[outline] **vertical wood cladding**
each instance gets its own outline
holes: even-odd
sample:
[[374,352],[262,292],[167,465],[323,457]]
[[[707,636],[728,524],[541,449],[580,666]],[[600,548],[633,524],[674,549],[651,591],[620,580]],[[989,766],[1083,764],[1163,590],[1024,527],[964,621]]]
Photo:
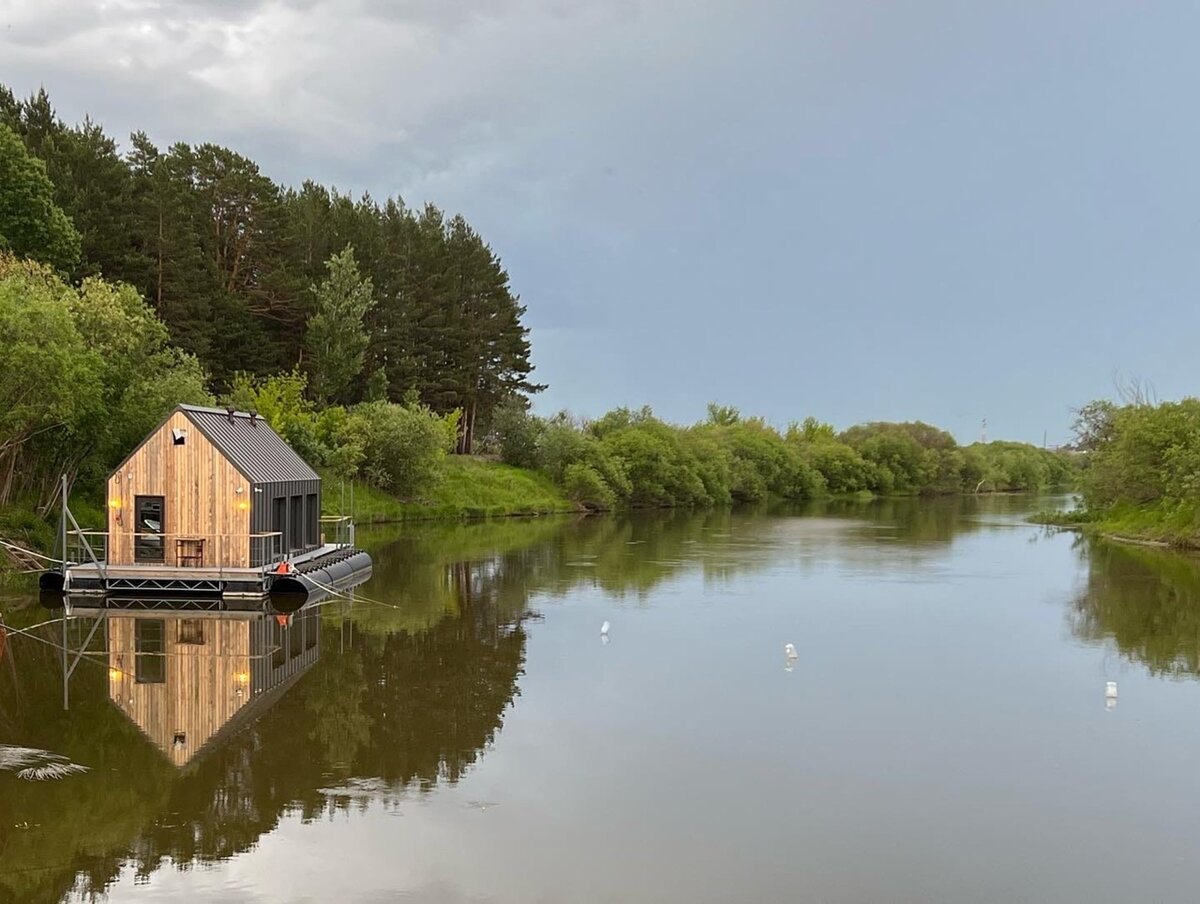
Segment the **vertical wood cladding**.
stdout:
[[[164,500],[164,566],[179,566],[177,538],[204,539],[203,567],[250,567],[250,531],[253,488],[249,480],[190,422],[185,412],[175,411],[108,480],[108,564],[135,565],[134,545],[135,521],[134,501],[136,496],[162,496]],[[174,430],[183,430],[184,443],[174,443]]]

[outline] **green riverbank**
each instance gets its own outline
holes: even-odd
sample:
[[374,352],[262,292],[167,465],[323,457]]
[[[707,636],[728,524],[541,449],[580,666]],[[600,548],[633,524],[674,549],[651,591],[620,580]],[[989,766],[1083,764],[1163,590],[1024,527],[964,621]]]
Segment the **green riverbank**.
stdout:
[[580,506],[568,499],[549,478],[539,473],[484,459],[464,456],[449,456],[441,463],[441,476],[420,499],[405,501],[363,483],[355,484],[352,501],[349,487],[341,488],[336,480],[326,479],[322,507],[325,515],[350,514],[358,524],[388,523],[425,520],[459,520],[579,512]]
[[1093,512],[1083,509],[1054,512],[1039,512],[1029,519],[1035,523],[1075,530],[1121,542],[1168,547],[1184,550],[1200,550],[1200,504],[1172,501],[1160,501],[1143,505],[1122,503],[1102,512]]

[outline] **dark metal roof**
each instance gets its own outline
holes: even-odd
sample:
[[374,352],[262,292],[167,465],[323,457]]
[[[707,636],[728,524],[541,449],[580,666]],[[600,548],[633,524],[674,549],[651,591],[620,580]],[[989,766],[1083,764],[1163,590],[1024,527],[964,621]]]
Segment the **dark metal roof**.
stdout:
[[186,405],[178,406],[206,437],[253,483],[319,480],[319,475],[259,416],[252,417],[248,412],[234,412],[231,416],[227,410]]

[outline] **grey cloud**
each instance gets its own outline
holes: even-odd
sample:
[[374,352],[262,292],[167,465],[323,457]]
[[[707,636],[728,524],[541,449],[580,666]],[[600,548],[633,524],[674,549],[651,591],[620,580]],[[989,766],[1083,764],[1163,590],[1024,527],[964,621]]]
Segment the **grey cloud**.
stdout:
[[[983,406],[998,424],[1005,413],[1037,440],[1067,407],[1105,390],[1116,365],[1156,378],[1165,394],[1196,381],[1188,352],[1157,353],[1164,335],[1185,336],[1191,326],[1177,301],[1200,293],[1194,273],[1195,127],[1182,115],[1197,68],[1186,37],[1200,28],[1200,8],[1178,3],[1155,15],[1108,1],[1086,11],[1065,0],[1017,0],[1003,4],[863,4],[832,0],[528,0],[345,0],[161,3],[9,0],[0,29],[1,78],[21,94],[45,85],[64,117],[91,115],[117,136],[142,128],[157,142],[214,140],[254,157],[272,177],[294,184],[305,178],[463,211],[502,254],[526,303],[556,405],[658,402],[667,416],[692,417],[713,397],[785,420],[813,412],[839,422],[893,415],[939,420]],[[1037,372],[978,366],[981,343],[998,325],[1034,324],[1072,339]],[[1132,297],[1145,320],[1116,343],[1097,327],[1123,316]],[[924,353],[936,322],[940,353]],[[1021,388],[989,403],[1005,380]],[[795,400],[805,385],[817,399]]]

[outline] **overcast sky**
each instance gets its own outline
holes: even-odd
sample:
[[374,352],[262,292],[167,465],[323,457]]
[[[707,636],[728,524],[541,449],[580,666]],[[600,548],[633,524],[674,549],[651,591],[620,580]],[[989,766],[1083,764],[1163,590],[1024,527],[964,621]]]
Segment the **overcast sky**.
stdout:
[[297,1],[0,0],[0,79],[22,95],[44,84],[64,119],[90,115],[121,139],[139,127],[159,142],[212,140],[245,152],[280,182],[317,181],[462,212],[497,249],[528,309],[538,378],[550,385],[537,407],[595,416],[614,405],[648,403],[669,420],[693,421],[713,399],[782,423],[812,414],[841,426],[868,419],[925,419],[972,440],[986,415],[992,437],[1066,439],[1073,405],[1113,393],[1115,375],[1150,381],[1163,399],[1195,392],[1200,318],[1200,118],[1196,114],[1200,4],[1118,0],[965,2],[674,0],[309,0]]

